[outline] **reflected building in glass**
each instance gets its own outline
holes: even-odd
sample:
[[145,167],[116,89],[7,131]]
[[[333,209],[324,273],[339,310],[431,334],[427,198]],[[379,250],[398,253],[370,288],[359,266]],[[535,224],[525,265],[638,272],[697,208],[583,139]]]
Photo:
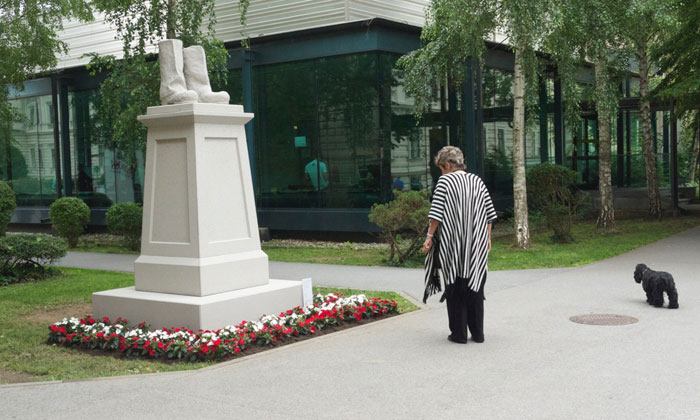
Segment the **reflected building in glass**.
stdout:
[[[378,230],[366,219],[372,204],[392,200],[394,190],[431,190],[440,174],[431,159],[445,145],[459,146],[466,153],[468,170],[482,176],[500,212],[512,209],[512,175],[513,55],[503,43],[488,43],[483,68],[465,62],[467,78],[434,89],[434,101],[418,119],[414,114],[413,99],[405,93],[401,72],[394,67],[399,57],[419,47],[424,8],[429,1],[398,1],[379,11],[361,2],[342,0],[327,1],[322,12],[309,1],[276,2],[249,19],[250,49],[240,48],[240,27],[233,6],[220,2],[217,35],[226,42],[230,55],[227,86],[219,86],[256,116],[247,129],[259,224],[275,230],[296,230],[364,232]],[[143,201],[144,149],[129,156],[100,139],[95,115],[101,77],[89,76],[80,52],[117,52],[120,45],[104,41],[85,48],[85,37],[114,37],[100,22],[81,25],[66,24],[66,40],[78,51],[61,59],[60,69],[50,76],[26,82],[23,91],[11,91],[11,104],[23,120],[13,123],[11,133],[0,133],[0,176],[12,185],[19,204],[13,222],[38,224],[47,217],[49,204],[59,196],[78,196],[93,209],[92,223],[103,224],[105,210],[114,202]],[[540,81],[538,104],[527,109],[528,125],[525,148],[527,167],[549,161],[577,170],[581,185],[593,188],[597,185],[597,123],[593,108],[584,108],[580,127],[566,127],[563,111],[564,101],[555,68],[547,67]],[[619,187],[645,186],[638,106],[638,81],[632,72],[623,83],[620,110],[613,141],[613,184]],[[654,105],[654,145],[662,186],[670,181],[671,119],[668,104]],[[580,83],[584,89],[592,83],[592,69],[582,68]],[[251,13],[264,2],[252,0]]]

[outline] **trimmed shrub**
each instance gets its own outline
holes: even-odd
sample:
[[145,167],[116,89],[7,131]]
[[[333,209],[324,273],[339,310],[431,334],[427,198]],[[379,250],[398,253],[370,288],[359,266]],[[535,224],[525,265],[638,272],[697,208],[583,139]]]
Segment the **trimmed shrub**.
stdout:
[[140,249],[142,226],[142,215],[143,211],[141,205],[136,203],[126,203],[118,203],[111,206],[106,213],[106,221],[109,231],[113,234],[118,235],[123,237],[124,246],[130,250],[137,251]]
[[395,199],[385,204],[373,204],[369,216],[371,222],[382,228],[381,238],[389,244],[389,261],[393,260],[396,254],[400,265],[417,253],[422,245],[428,226],[428,215],[430,207],[429,195],[427,191],[410,191],[406,192],[394,191]]
[[33,280],[42,279],[52,274],[49,267],[45,267],[66,255],[67,249],[65,240],[53,236],[40,234],[12,234],[0,238],[0,285],[23,282]]
[[527,179],[528,203],[536,210],[540,211],[545,215],[547,226],[555,232],[552,238],[554,242],[564,243],[573,242],[574,239],[571,232],[573,221],[579,208],[584,201],[585,195],[576,187],[577,173],[565,167],[546,162],[537,165],[528,170]]
[[75,197],[64,197],[55,201],[51,204],[49,214],[51,222],[58,235],[66,239],[70,248],[77,246],[79,236],[82,234],[90,218],[90,209],[83,201]]
[[16,199],[15,194],[11,187],[5,181],[0,181],[0,236],[4,236],[6,232],[9,223],[16,207]]

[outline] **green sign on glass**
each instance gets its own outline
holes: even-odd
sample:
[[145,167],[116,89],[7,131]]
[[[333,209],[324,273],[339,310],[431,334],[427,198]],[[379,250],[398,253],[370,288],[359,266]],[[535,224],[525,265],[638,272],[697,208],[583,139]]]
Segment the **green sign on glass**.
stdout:
[[306,136],[296,136],[294,139],[296,149],[297,148],[307,147],[307,145]]

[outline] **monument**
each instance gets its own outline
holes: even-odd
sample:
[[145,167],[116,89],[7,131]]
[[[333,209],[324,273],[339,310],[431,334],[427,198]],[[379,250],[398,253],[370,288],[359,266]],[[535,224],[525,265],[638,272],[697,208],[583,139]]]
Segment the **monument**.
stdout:
[[209,82],[204,51],[200,45],[183,49],[180,40],[166,40],[159,43],[161,80],[160,95],[163,105],[150,108],[138,119],[148,127],[141,254],[134,264],[136,286],[93,293],[93,310],[96,316],[121,317],[135,323],[145,321],[156,328],[185,326],[191,329],[216,329],[245,320],[253,320],[264,314],[278,313],[302,304],[302,282],[269,279],[267,255],[261,250],[244,125],[253,118],[253,114],[245,113],[241,105],[230,105],[227,92],[212,92]]

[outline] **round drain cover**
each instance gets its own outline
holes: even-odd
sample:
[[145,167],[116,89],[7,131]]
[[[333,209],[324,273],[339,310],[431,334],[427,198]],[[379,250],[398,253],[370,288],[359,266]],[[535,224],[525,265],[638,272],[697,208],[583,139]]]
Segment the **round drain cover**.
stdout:
[[611,314],[588,314],[586,315],[579,315],[570,317],[570,321],[581,324],[592,325],[624,325],[637,323],[639,319],[630,316]]

